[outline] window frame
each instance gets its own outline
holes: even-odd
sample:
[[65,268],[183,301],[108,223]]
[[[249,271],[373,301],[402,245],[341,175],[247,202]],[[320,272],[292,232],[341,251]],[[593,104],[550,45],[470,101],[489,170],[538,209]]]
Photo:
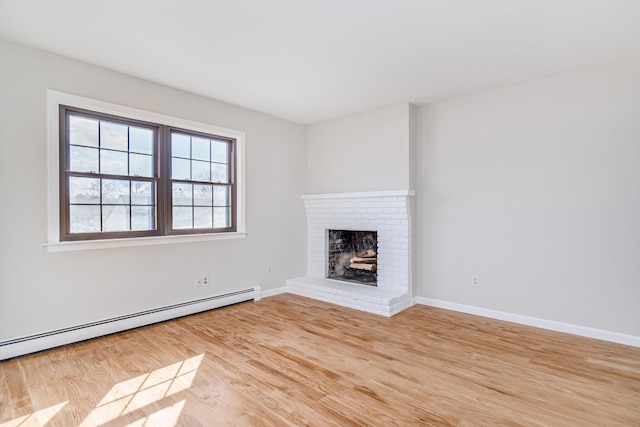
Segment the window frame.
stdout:
[[[244,150],[245,136],[244,132],[193,121],[51,90],[47,90],[47,142],[48,172],[48,237],[45,246],[49,252],[107,248],[112,247],[140,246],[243,238],[247,235],[245,227]],[[150,232],[144,231],[109,232],[110,236],[104,237],[105,232],[95,233],[100,237],[95,239],[87,239],[88,234],[67,238],[64,221],[65,217],[63,209],[68,209],[68,200],[61,201],[61,180],[65,172],[62,168],[66,161],[63,157],[66,152],[61,134],[65,117],[61,112],[61,107],[76,111],[103,116],[107,120],[111,117],[118,121],[130,121],[135,127],[136,123],[160,126],[155,142],[156,150],[155,167],[167,172],[163,174],[156,174],[157,183],[157,231]],[[191,134],[203,135],[229,141],[235,140],[229,165],[231,181],[235,189],[235,198],[231,204],[232,225],[236,228],[222,229],[201,228],[172,230],[168,227],[162,231],[163,224],[170,225],[171,215],[167,210],[171,210],[170,178],[170,151],[166,146],[165,155],[161,154],[160,132],[169,132],[169,129]],[[159,199],[161,190],[166,200],[165,209],[161,207]]]
[[[166,209],[162,209],[166,202],[164,198],[162,166],[163,151],[161,147],[162,133],[162,125],[127,118],[64,105],[59,105],[59,171],[60,175],[59,182],[60,194],[60,241],[83,241],[122,238],[130,238],[154,236],[166,235]],[[128,179],[132,181],[145,181],[154,182],[156,191],[154,196],[156,209],[156,214],[155,218],[156,228],[152,230],[136,231],[123,231],[76,233],[70,232],[70,210],[71,204],[68,192],[68,179],[72,176],[80,176],[97,179]],[[153,143],[153,172],[152,177],[138,177],[127,175],[114,175],[98,172],[89,173],[69,170],[70,154],[67,123],[68,114],[74,116],[121,124],[155,129],[155,137]],[[105,206],[101,203],[95,206]]]
[[[230,183],[223,185],[228,185],[230,188],[232,226],[225,229],[200,229],[198,228],[186,229],[181,228],[177,229],[167,226],[173,223],[173,198],[172,185],[174,181],[191,182],[195,185],[199,183],[207,185],[209,184],[216,185],[216,182],[206,182],[195,180],[174,179],[169,172],[162,178],[165,178],[164,185],[165,194],[168,195],[166,207],[164,214],[166,218],[167,232],[168,235],[190,234],[202,234],[208,232],[203,230],[209,230],[216,233],[225,232],[234,232],[236,224],[236,216],[237,210],[235,201],[236,195],[236,150],[236,141],[230,138],[217,135],[207,134],[190,130],[173,127],[168,127],[164,130],[167,134],[165,140],[171,142],[171,133],[175,132],[191,136],[221,140],[225,140],[231,144],[231,149],[228,153],[227,163],[230,169],[228,173]],[[165,162],[165,170],[171,171],[171,161],[172,157],[170,152],[160,160]]]

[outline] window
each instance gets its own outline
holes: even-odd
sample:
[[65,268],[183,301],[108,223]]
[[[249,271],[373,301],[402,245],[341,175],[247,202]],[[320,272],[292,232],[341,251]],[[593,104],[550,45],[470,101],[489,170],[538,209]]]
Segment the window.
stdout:
[[234,140],[170,127],[61,106],[61,178],[60,182],[61,208],[61,240],[79,240],[159,235],[182,233],[224,232],[235,231],[233,218],[234,182]]
[[233,228],[233,199],[234,189],[232,175],[233,142],[209,135],[198,135],[185,133],[181,131],[170,130],[171,161],[172,229],[177,230],[193,230],[200,229],[229,230]]
[[[124,246],[243,237],[244,227],[242,156],[244,133],[56,92],[49,90],[49,144],[50,188],[54,194],[50,194],[49,246],[61,246],[81,248],[83,242],[97,242],[86,248],[102,247],[100,243],[110,246]],[[56,147],[51,144],[53,123],[57,124]],[[58,176],[54,187],[51,181],[54,168]],[[55,123],[52,111],[55,105]]]

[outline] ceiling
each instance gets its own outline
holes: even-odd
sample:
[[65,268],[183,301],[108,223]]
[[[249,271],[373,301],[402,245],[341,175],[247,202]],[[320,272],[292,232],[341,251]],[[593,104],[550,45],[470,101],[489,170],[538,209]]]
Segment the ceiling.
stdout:
[[0,0],[0,38],[32,46],[127,74],[293,121],[308,124],[403,102],[422,104],[544,77],[593,64],[640,57],[640,0],[116,0],[100,1],[74,0]]

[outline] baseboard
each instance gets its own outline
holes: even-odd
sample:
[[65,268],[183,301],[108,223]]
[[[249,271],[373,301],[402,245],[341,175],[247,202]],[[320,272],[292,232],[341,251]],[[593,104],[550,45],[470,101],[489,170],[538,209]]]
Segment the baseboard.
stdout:
[[172,305],[79,325],[6,340],[0,342],[0,361],[11,358],[68,344],[102,336],[143,326],[237,303],[252,300],[259,301],[262,295],[260,286],[254,287],[201,299]]
[[472,306],[434,299],[421,297],[417,297],[415,301],[419,304],[461,312],[504,321],[560,332],[617,343],[636,347],[640,347],[640,337],[576,325],[542,319]]
[[287,286],[282,286],[274,289],[264,290],[262,292],[262,297],[265,298],[274,296],[288,292],[288,290]]

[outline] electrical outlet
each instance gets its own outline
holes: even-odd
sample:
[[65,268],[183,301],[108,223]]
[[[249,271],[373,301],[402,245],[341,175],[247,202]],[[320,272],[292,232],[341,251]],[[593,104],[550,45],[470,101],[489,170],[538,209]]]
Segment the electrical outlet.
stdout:
[[202,278],[200,277],[196,277],[195,280],[195,287],[198,288],[202,287]]
[[203,275],[201,278],[202,287],[203,286],[208,286],[209,282],[208,277],[207,275]]
[[472,276],[472,286],[475,287],[479,287],[479,277],[477,276]]

